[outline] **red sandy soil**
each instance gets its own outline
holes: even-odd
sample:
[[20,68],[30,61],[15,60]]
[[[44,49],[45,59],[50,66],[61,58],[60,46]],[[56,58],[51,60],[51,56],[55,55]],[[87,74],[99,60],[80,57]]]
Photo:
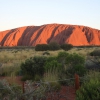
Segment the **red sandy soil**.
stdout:
[[47,25],[37,26],[29,26],[17,28],[5,31],[0,32],[0,45],[3,46],[35,46],[37,44],[47,44],[53,41],[54,43],[54,41],[60,44],[67,43],[69,43],[75,46],[86,45],[100,45],[100,30],[94,29],[89,27],[76,25],[57,24],[45,24]]
[[51,96],[46,100],[75,100],[75,88],[71,86],[62,86],[61,91],[57,93],[53,93],[53,96],[49,95]]
[[18,77],[0,77],[0,79],[4,79],[8,81],[9,83],[13,83],[17,84],[22,85],[21,77],[22,78],[21,76],[16,76]]

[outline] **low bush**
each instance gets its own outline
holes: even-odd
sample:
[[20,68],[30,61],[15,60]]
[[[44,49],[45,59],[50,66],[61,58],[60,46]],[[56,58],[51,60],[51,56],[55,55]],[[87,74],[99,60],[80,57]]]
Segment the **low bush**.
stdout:
[[81,87],[80,88],[76,93],[76,100],[100,100],[100,72],[93,72],[89,73],[87,76],[86,74],[85,80]]
[[54,51],[52,50],[56,51],[54,50],[59,50],[60,49],[60,45],[59,44],[55,42],[51,42],[50,44],[49,42],[49,50]]
[[75,72],[76,73],[81,76],[82,76],[86,73],[86,69],[84,65],[85,63],[85,58],[82,56],[75,53],[71,54],[69,54],[66,59],[66,64],[67,68],[66,73],[72,76],[74,76]]
[[74,76],[75,73],[80,74],[78,75],[82,76],[86,73],[85,62],[85,58],[82,56],[75,53],[71,54],[64,52],[60,52],[59,54],[58,52],[57,60],[61,65],[62,63],[62,72],[67,74],[66,75],[66,76],[70,76],[70,77]]
[[57,61],[62,64],[63,67],[66,63],[66,60],[69,54],[65,52],[59,52],[57,56]]
[[59,44],[55,42],[52,42],[48,44],[37,44],[35,47],[35,51],[44,51],[51,50],[49,51],[58,50],[60,49],[60,45]]
[[28,75],[33,77],[34,79],[35,75],[43,76],[44,72],[44,67],[43,67],[45,63],[47,58],[45,57],[39,56],[41,57],[32,57],[26,60],[24,60],[26,61],[22,63],[20,67],[21,67],[21,71],[23,75]]
[[58,60],[51,60],[53,61],[46,62],[45,67],[44,65],[45,71],[50,70],[54,70],[55,69],[59,71],[60,71],[62,67],[61,68],[61,64],[56,61]]
[[47,44],[38,44],[35,46],[35,50],[38,51],[45,51],[49,50],[49,45]]
[[60,46],[63,50],[67,51],[73,48],[73,45],[71,44],[63,44]]

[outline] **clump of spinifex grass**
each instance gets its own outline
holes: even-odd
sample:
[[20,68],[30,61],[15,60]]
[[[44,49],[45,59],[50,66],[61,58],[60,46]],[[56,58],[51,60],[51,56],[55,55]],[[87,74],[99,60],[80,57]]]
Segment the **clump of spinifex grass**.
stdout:
[[51,69],[47,71],[44,75],[43,80],[44,82],[48,82],[50,85],[51,89],[56,90],[60,90],[61,88],[61,84],[59,82],[59,78],[58,73],[59,75],[58,70],[55,69],[51,70]]

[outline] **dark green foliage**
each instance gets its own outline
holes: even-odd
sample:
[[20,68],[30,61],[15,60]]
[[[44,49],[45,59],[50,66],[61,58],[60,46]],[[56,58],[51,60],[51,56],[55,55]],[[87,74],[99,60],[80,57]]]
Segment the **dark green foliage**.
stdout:
[[46,71],[47,70],[52,70],[52,72],[55,68],[55,70],[59,70],[60,72],[61,66],[62,65],[55,60],[54,60],[50,62],[47,62],[45,66],[44,65]]
[[35,78],[31,75],[26,75],[28,74],[24,75],[23,76],[21,79],[21,81],[25,81],[34,79]]
[[86,83],[81,87],[79,91],[77,91],[77,93],[76,100],[100,100],[100,82],[96,81],[91,82],[87,83]]
[[[67,68],[66,64],[66,60],[69,54],[65,52],[59,52],[57,58],[58,63],[62,64],[61,65],[61,69],[59,73],[59,78],[62,79],[66,79],[68,75],[66,75]],[[66,82],[61,81],[61,84]]]
[[46,63],[49,62],[50,62],[57,59],[55,56],[51,56],[47,58]]
[[62,64],[62,68],[63,74],[64,72],[68,75],[74,76],[75,73],[79,74],[81,76],[85,74],[86,70],[86,68],[84,66],[85,60],[83,56],[76,54],[75,53],[71,54],[64,52],[60,52],[57,57],[57,61],[61,64]]
[[63,44],[60,46],[63,50],[67,51],[73,48],[73,45],[71,44]]
[[34,80],[35,82],[36,80],[36,82],[41,80],[41,76],[39,75],[35,75]]
[[76,73],[81,76],[82,76],[86,73],[86,69],[84,65],[85,61],[84,57],[80,55],[76,54],[75,53],[71,54],[64,52],[60,52],[57,57],[48,57],[47,61],[46,62],[44,67],[46,72],[46,70],[54,70],[58,69],[59,71],[58,70],[59,74],[59,79],[64,79],[70,77],[74,77],[75,72]]
[[26,60],[25,62],[21,64],[21,70],[23,75],[28,75],[33,77],[34,79],[35,75],[43,76],[44,72],[44,67],[43,67],[46,61],[46,57],[31,57],[31,58]]
[[60,45],[59,44],[55,42],[51,42],[50,44],[38,44],[35,46],[35,50],[38,51],[44,51],[51,50],[51,51],[55,50],[59,50],[60,49]]
[[53,51],[54,50],[59,50],[60,49],[60,45],[59,44],[55,42],[51,42],[49,45],[49,50]]
[[38,44],[35,46],[35,50],[38,51],[45,51],[49,50],[49,45],[47,44]]
[[46,62],[44,67],[45,69],[45,71],[52,70],[50,71],[56,70],[60,71],[61,69],[61,64],[57,62],[59,61],[56,60],[56,57],[49,57]]
[[85,69],[84,65],[80,64],[78,64],[74,66],[72,71],[70,72],[75,73],[76,73],[80,76],[83,76],[86,72],[86,67]]
[[100,50],[94,50],[94,51],[90,53],[90,56],[100,56]]
[[92,74],[85,77],[86,82],[85,80],[84,82],[80,88],[76,93],[76,100],[100,100],[100,72],[94,72],[96,73],[92,72],[90,73]]
[[75,53],[71,54],[70,53],[67,57],[66,62],[66,64],[71,64],[73,66],[80,64],[84,65],[85,60],[84,57]]
[[66,60],[69,54],[65,52],[59,52],[57,57],[57,61],[63,65],[63,67],[66,63]]
[[[74,53],[75,54],[71,54],[64,52],[60,52],[57,57],[44,57],[46,56],[40,57],[31,57],[31,58],[26,60],[25,62],[21,64],[21,72],[24,77],[23,76],[23,80],[30,79],[32,78],[33,79],[39,80],[44,74],[45,73],[48,71],[52,71],[56,70],[59,74],[58,75],[59,79],[70,77],[73,77],[75,73],[80,74],[78,75],[83,76],[85,74],[86,70],[84,66],[84,64],[85,60],[83,56],[79,55]],[[28,77],[30,78],[27,78]]]
[[86,68],[84,66],[85,60],[83,56],[73,53],[74,54],[69,54],[66,59],[66,66],[68,66],[67,69],[68,67],[67,72],[71,74],[69,75],[74,75],[76,73],[80,75],[81,76],[85,74],[86,72]]

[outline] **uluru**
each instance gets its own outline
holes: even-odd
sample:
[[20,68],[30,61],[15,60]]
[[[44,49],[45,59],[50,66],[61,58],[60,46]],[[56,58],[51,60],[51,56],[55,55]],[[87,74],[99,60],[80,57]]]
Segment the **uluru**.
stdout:
[[60,44],[68,43],[69,44],[73,44],[71,45],[76,46],[93,45],[100,45],[100,30],[92,28],[85,26],[75,25],[59,24],[44,24],[46,25],[36,26],[29,26],[21,27],[13,29],[0,32],[0,45],[3,46],[34,46],[38,44],[47,44],[51,42],[56,42]]

